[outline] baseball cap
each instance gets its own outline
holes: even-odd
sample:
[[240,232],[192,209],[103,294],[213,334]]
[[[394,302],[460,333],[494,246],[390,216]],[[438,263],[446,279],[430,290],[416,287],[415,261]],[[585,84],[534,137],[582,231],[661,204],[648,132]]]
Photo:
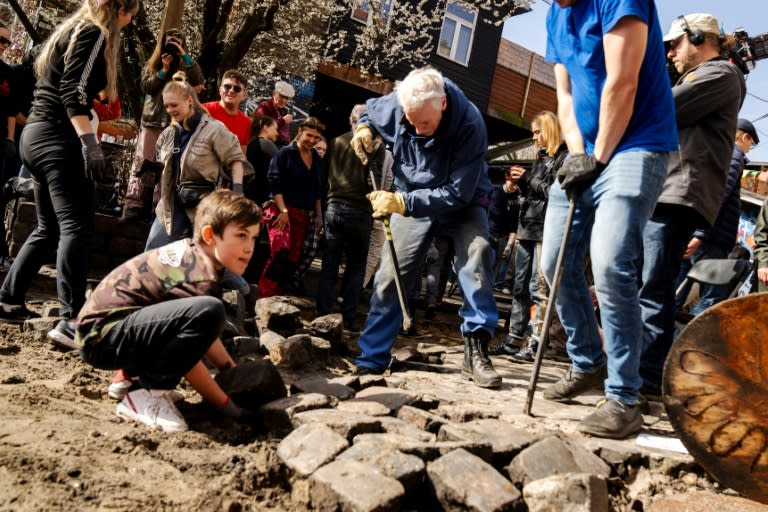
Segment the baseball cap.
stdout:
[[[704,13],[694,13],[683,16],[687,23],[688,27],[691,32],[697,31],[719,35],[720,31],[718,20],[710,14]],[[672,41],[686,34],[686,32],[679,16],[672,23],[669,32],[662,38],[666,42]]]
[[753,124],[747,119],[739,118],[737,122],[737,129],[746,133],[751,137],[755,144],[759,144],[759,138],[757,134],[756,130]]
[[283,81],[276,81],[274,90],[279,94],[286,97],[291,98],[295,97],[295,91],[292,85],[287,82]]

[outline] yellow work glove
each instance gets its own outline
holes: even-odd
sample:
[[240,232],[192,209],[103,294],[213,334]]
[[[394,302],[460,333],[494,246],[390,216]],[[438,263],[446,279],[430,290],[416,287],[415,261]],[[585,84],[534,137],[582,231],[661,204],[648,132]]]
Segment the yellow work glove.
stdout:
[[357,156],[364,165],[367,165],[368,160],[367,155],[372,153],[376,147],[372,131],[369,127],[363,124],[360,124],[355,128],[353,137],[351,140],[351,145]]
[[372,204],[373,210],[372,216],[375,218],[379,218],[386,217],[394,213],[405,215],[405,204],[403,196],[401,194],[384,191],[373,191],[366,196]]

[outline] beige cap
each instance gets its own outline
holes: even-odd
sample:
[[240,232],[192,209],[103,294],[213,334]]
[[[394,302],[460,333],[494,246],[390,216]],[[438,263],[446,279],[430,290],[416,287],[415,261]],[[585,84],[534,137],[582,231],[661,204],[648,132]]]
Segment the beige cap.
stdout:
[[[683,16],[687,23],[688,27],[691,32],[700,31],[706,34],[708,33],[718,35],[720,34],[720,29],[718,21],[715,17],[710,14],[702,13],[694,13]],[[663,38],[665,42],[673,41],[686,34],[686,32],[679,16],[673,21],[669,31]]]
[[292,85],[287,82],[283,81],[276,81],[274,89],[277,93],[289,98],[293,98],[295,95],[295,91]]

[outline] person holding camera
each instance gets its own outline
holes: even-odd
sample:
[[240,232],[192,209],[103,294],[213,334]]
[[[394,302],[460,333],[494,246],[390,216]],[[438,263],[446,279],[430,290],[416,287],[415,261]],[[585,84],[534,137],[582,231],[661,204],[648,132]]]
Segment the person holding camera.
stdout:
[[231,168],[231,190],[243,194],[243,162],[245,158],[238,140],[224,124],[212,118],[198,100],[193,86],[184,80],[183,72],[178,72],[163,89],[162,99],[172,123],[160,135],[157,142],[158,158],[164,166],[161,178],[161,196],[155,211],[156,217],[150,229],[145,250],[151,250],[181,239],[191,237],[196,208],[203,197],[220,186],[222,166]]
[[143,176],[152,166],[147,164],[156,162],[156,144],[159,135],[169,123],[169,117],[162,102],[162,92],[164,87],[178,71],[184,71],[188,84],[201,88],[205,80],[199,66],[186,51],[185,40],[180,30],[173,28],[166,31],[157,41],[155,48],[142,73],[141,88],[145,95],[140,127],[133,164],[129,176],[124,204],[123,219],[137,219],[142,217],[144,184]]

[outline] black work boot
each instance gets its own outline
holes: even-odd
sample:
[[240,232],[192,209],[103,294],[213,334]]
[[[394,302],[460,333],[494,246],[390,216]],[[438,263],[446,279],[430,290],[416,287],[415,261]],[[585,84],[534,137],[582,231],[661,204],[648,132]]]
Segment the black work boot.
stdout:
[[464,337],[464,362],[462,371],[463,375],[475,382],[479,387],[488,388],[501,388],[502,378],[494,369],[492,363],[488,355],[488,347],[490,336],[482,330],[474,333],[469,334]]

